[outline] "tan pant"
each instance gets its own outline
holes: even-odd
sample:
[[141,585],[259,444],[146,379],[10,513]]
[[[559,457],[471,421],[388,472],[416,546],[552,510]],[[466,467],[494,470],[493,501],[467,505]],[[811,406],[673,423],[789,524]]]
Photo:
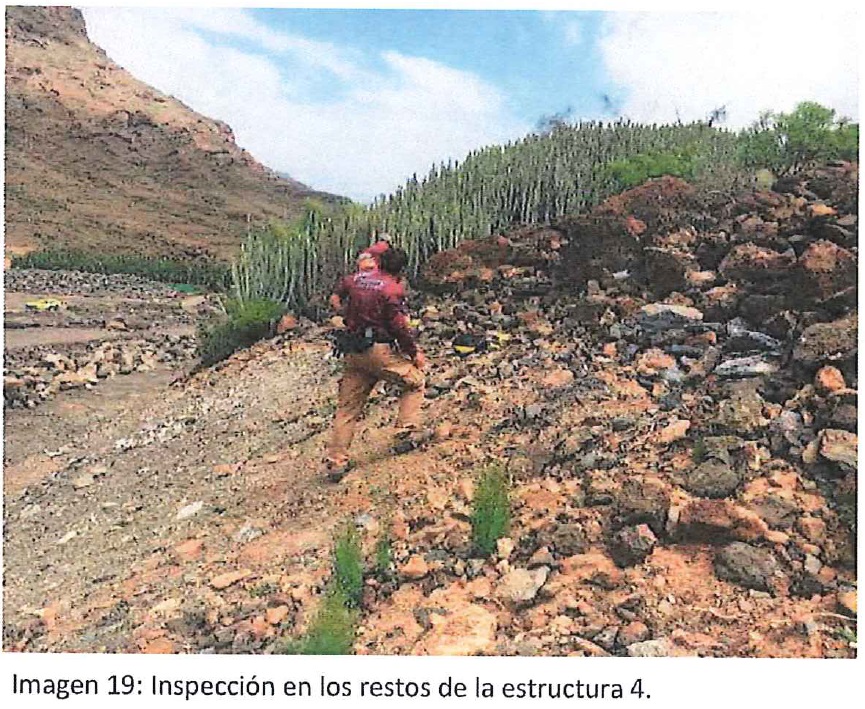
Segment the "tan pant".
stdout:
[[356,425],[362,416],[368,397],[376,383],[382,380],[398,384],[402,388],[397,423],[398,427],[418,426],[420,419],[420,412],[424,396],[425,376],[412,362],[393,350],[388,344],[377,343],[364,353],[346,355],[344,359],[344,372],[339,384],[338,404],[328,456],[333,460],[346,458],[354,435]]

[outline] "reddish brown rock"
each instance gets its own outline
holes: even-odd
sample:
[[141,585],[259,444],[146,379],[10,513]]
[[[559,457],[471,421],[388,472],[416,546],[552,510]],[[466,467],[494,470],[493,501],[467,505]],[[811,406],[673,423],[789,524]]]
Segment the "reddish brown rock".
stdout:
[[193,538],[181,543],[174,547],[175,553],[180,560],[185,561],[192,561],[196,559],[200,556],[203,546],[203,540]]
[[421,555],[413,555],[400,569],[401,576],[408,580],[418,580],[429,574],[429,566]]
[[283,621],[289,615],[289,608],[285,604],[277,607],[267,609],[265,616],[267,621],[271,625],[277,625]]
[[690,420],[679,419],[674,421],[657,433],[657,441],[664,445],[668,445],[676,441],[684,438],[691,426]]
[[579,554],[562,559],[562,574],[565,579],[572,579],[582,583],[589,583],[608,590],[616,588],[622,584],[624,580],[623,574],[610,557],[598,552],[591,552],[584,554]]
[[772,534],[766,522],[755,513],[739,506],[727,499],[698,499],[688,503],[679,511],[673,535],[679,540],[688,542],[723,543],[733,540],[756,541],[763,539],[774,540],[783,538]]
[[296,317],[289,313],[285,313],[277,324],[276,329],[277,334],[281,334],[296,329],[298,325],[298,321]]
[[815,387],[819,393],[824,395],[847,388],[842,373],[835,366],[823,366],[817,373],[815,377]]
[[542,384],[546,387],[553,388],[559,388],[573,384],[575,374],[570,370],[566,369],[556,369],[545,374],[542,380]]
[[245,570],[224,573],[213,577],[210,581],[210,585],[217,590],[221,590],[226,588],[249,576],[250,572]]
[[642,621],[634,621],[620,628],[616,638],[616,643],[623,647],[627,647],[635,643],[642,642],[649,639],[651,635],[649,628]]
[[826,524],[822,519],[808,515],[804,515],[797,520],[796,527],[807,540],[815,544],[819,544],[824,541],[826,533]]
[[653,348],[643,353],[638,357],[636,365],[637,372],[646,376],[652,376],[659,372],[676,366],[676,360],[671,356],[658,349]]
[[795,255],[791,252],[780,253],[774,250],[758,246],[752,243],[748,243],[734,246],[718,267],[720,272],[725,278],[736,281],[759,282],[785,276],[795,263]]
[[175,652],[174,644],[171,641],[164,637],[160,637],[149,641],[142,649],[142,653],[147,654],[171,654]]
[[433,627],[420,641],[415,647],[413,654],[459,656],[475,655],[493,652],[495,644],[495,635],[498,624],[496,616],[484,607],[473,604],[466,604],[449,608],[447,615],[434,614],[430,617]]
[[856,286],[857,280],[857,259],[853,253],[829,241],[821,240],[809,245],[796,262],[795,295],[797,300],[802,301],[824,300],[848,288]]

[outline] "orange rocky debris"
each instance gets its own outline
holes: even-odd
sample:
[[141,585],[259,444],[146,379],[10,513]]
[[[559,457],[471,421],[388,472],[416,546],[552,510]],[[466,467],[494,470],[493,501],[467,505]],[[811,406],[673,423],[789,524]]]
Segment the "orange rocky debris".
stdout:
[[815,386],[818,392],[822,394],[826,394],[844,389],[846,385],[843,375],[836,367],[830,366],[823,366],[817,373],[815,377]]

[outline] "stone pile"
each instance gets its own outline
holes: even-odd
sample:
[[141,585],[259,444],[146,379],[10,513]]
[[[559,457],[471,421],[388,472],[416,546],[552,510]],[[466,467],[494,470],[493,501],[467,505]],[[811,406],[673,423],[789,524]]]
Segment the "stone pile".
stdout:
[[89,295],[94,296],[117,295],[130,298],[175,297],[180,295],[168,285],[130,274],[101,274],[76,271],[10,268],[4,271],[4,288],[7,292],[50,293],[57,295]]
[[[857,166],[839,163],[776,183],[774,190],[708,197],[669,177],[615,198],[589,216],[460,246],[431,260],[423,274],[428,293],[417,297],[422,342],[434,354],[451,356],[431,376],[428,397],[454,400],[453,410],[502,412],[502,399],[510,402],[490,444],[506,460],[525,503],[518,507],[519,543],[506,561],[476,565],[465,545],[465,509],[455,502],[448,522],[425,528],[423,503],[408,526],[422,529],[397,550],[397,560],[436,560],[421,581],[404,580],[411,587],[446,583],[477,605],[500,590],[521,608],[489,631],[485,652],[546,652],[550,646],[583,654],[687,653],[692,637],[657,637],[653,629],[671,605],[662,594],[648,594],[632,609],[609,604],[629,586],[624,580],[682,544],[705,550],[705,574],[753,593],[757,602],[741,601],[740,615],[755,611],[761,599],[782,596],[810,599],[832,612],[855,584],[855,512],[857,456]],[[482,347],[462,360],[450,351],[454,338],[467,333]],[[583,597],[566,601],[568,585],[584,566],[592,569]],[[502,624],[510,623],[535,645],[503,640]],[[573,412],[603,400],[590,416]],[[604,244],[592,251],[589,238]]]
[[188,363],[196,354],[195,341],[193,337],[162,335],[148,339],[102,341],[61,353],[46,345],[7,352],[4,364],[4,406],[12,408],[32,408],[61,391],[82,388],[91,388],[107,378],[137,372],[151,371],[162,365],[175,366]]

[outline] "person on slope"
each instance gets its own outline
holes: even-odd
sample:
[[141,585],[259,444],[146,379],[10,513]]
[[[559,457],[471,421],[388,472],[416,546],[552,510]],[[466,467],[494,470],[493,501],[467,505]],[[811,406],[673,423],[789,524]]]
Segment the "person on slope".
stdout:
[[343,375],[339,383],[338,405],[325,464],[330,481],[338,482],[350,470],[348,451],[369,395],[376,383],[382,380],[395,383],[402,388],[397,421],[396,448],[424,440],[420,425],[421,406],[424,398],[426,361],[411,332],[403,288],[400,278],[407,264],[407,257],[403,249],[389,248],[381,252],[379,269],[362,270],[341,280],[334,293],[344,305],[345,330],[342,335],[341,349],[345,357]]
[[[390,248],[389,237],[385,234],[381,234],[378,241],[360,253],[357,260],[357,267],[359,272],[378,271],[381,255]],[[344,305],[339,295],[335,293],[330,296],[331,307],[340,315]]]

